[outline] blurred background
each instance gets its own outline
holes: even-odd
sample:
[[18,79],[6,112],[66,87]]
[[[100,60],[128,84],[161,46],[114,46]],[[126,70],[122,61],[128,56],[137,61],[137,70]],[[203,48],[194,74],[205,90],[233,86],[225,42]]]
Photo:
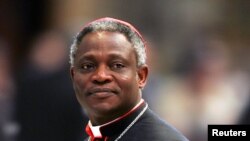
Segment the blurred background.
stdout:
[[155,112],[186,135],[191,141],[207,141],[207,124],[250,124],[250,118],[250,17],[250,1],[246,0],[188,0],[184,1],[178,0],[128,0],[124,1],[112,0],[103,1],[95,0],[0,0],[0,141],[80,141],[86,136],[84,130],[87,119],[76,101],[69,76],[68,51],[73,36],[88,22],[101,17],[114,17],[130,22],[141,32],[148,44],[148,63],[150,67],[150,75],[143,96]]

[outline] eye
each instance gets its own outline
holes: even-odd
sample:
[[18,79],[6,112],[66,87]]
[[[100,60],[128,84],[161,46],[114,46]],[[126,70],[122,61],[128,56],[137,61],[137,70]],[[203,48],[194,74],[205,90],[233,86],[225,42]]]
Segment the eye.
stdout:
[[113,63],[111,67],[113,69],[121,69],[125,67],[125,65],[121,63]]
[[92,63],[83,63],[82,65],[81,63],[80,69],[83,71],[88,72],[93,70],[97,67]]

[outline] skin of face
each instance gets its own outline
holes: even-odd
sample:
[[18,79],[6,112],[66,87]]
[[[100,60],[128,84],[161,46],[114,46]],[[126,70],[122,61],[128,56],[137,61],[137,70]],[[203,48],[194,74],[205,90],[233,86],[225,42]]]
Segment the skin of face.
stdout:
[[132,45],[122,33],[102,31],[103,32],[95,32],[89,33],[83,37],[76,55],[73,68],[71,66],[70,72],[71,76],[77,99],[82,107],[84,108],[93,125],[98,125],[106,123],[124,114],[130,110],[140,101],[141,97],[140,89],[145,86],[148,73],[148,68],[146,65],[139,67],[137,65],[136,54]]

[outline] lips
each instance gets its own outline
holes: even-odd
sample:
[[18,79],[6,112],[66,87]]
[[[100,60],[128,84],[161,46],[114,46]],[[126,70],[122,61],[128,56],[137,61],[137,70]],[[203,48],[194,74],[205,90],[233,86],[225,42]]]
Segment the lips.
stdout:
[[92,95],[100,98],[104,98],[112,95],[117,94],[117,91],[113,89],[107,88],[93,88],[88,91],[88,95],[91,96]]

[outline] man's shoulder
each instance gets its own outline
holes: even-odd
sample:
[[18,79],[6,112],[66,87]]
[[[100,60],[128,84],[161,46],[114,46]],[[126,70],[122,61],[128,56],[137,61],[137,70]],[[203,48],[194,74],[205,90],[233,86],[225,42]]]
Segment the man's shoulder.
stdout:
[[148,140],[161,141],[187,141],[187,139],[175,128],[165,121],[163,120],[155,114],[149,109],[148,109],[141,118],[141,119],[138,120],[137,124],[134,125],[134,128],[131,129],[131,133],[138,137],[138,138],[142,138],[146,141]]

